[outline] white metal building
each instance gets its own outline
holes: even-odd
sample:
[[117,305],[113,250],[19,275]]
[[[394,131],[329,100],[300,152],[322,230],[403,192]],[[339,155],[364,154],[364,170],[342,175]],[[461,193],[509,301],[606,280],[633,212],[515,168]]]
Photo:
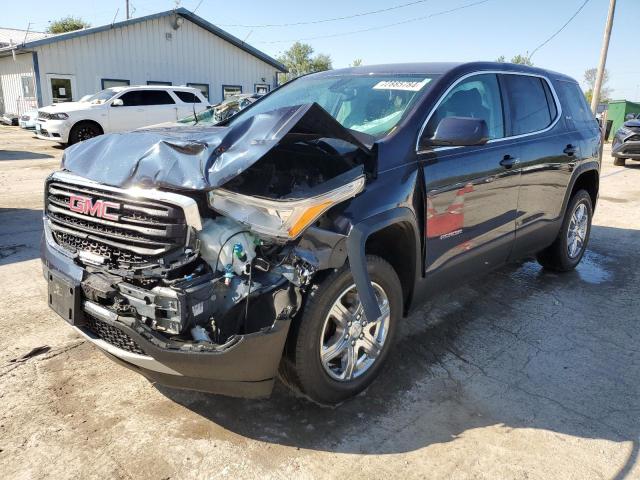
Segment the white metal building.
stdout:
[[16,34],[17,38],[0,44],[0,114],[5,112],[20,114],[27,110],[57,102],[76,101],[85,95],[92,94],[104,88],[121,85],[185,85],[199,88],[211,103],[217,103],[226,96],[237,93],[267,92],[276,85],[278,72],[286,72],[285,67],[274,59],[185,9],[172,10],[116,23],[57,35],[35,37]]

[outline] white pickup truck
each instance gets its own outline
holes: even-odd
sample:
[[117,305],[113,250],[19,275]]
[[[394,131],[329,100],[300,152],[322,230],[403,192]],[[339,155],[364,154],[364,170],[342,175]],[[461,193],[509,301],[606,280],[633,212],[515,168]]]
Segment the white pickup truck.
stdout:
[[198,89],[187,87],[161,86],[125,86],[105,89],[84,100],[77,102],[58,103],[39,109],[35,127],[38,138],[66,144],[73,144],[105,133],[129,131],[142,127],[167,122],[173,122],[194,112],[198,113],[208,108],[210,104]]

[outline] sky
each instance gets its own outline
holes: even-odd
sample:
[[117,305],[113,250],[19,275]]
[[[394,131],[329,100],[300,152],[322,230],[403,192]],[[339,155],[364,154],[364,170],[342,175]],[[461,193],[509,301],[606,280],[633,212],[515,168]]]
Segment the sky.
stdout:
[[[578,9],[584,0],[326,0],[319,1],[287,0],[257,1],[181,0],[179,6],[192,10],[196,9],[196,14],[270,55],[277,56],[297,40],[309,43],[316,52],[330,55],[334,68],[347,67],[354,59],[362,59],[364,65],[418,61],[456,61],[493,60],[502,55],[507,58],[532,51],[557,31]],[[582,82],[585,70],[598,64],[609,0],[590,0],[565,29],[533,55],[532,61],[537,66],[565,73]],[[640,33],[640,0],[618,0],[607,62],[613,98],[640,101],[640,56],[638,52]],[[2,7],[0,26],[26,29],[30,22],[32,30],[46,30],[49,21],[71,14],[79,16],[95,26],[125,19],[125,0],[32,0],[25,2],[2,0],[7,6]],[[131,0],[135,18],[176,7],[176,0]],[[260,27],[274,24],[312,22],[345,16],[353,18],[301,25]],[[352,17],[355,15],[414,2],[408,6],[374,14]],[[475,5],[448,13],[443,12],[471,4]]]

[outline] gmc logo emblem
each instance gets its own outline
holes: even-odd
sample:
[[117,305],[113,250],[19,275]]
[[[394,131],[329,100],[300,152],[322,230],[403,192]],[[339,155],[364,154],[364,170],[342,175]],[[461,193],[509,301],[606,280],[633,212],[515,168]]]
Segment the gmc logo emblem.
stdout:
[[88,197],[75,195],[71,195],[69,205],[70,210],[81,214],[88,215],[108,220],[117,221],[119,220],[119,216],[113,213],[109,213],[109,209],[119,210],[121,204],[113,202],[101,200],[95,200],[95,201]]

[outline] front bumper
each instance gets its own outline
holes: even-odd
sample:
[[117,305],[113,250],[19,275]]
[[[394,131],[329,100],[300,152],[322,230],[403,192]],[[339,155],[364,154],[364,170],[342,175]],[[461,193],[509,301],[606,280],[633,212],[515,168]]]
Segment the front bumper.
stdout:
[[[145,325],[138,322],[132,323],[124,317],[120,317],[113,311],[85,299],[80,299],[78,306],[87,315],[107,325],[110,331],[106,334],[82,324],[72,327],[116,362],[141,374],[152,382],[176,388],[182,388],[232,396],[255,398],[268,396],[271,392],[290,325],[290,320],[275,320],[271,327],[250,334],[234,336],[224,344],[210,348],[200,348],[195,342],[179,346],[165,339]],[[81,292],[81,284],[86,275],[85,270],[74,263],[73,259],[55,243],[46,227],[41,246],[41,253],[45,278],[62,277],[72,288]]]
[[[640,141],[634,141],[630,140],[626,141],[615,138],[612,147],[612,155],[613,157],[637,160],[640,160]],[[637,138],[639,134],[630,135]]]
[[36,136],[41,139],[63,143],[67,143],[70,129],[69,120],[42,120],[38,119],[35,124]]

